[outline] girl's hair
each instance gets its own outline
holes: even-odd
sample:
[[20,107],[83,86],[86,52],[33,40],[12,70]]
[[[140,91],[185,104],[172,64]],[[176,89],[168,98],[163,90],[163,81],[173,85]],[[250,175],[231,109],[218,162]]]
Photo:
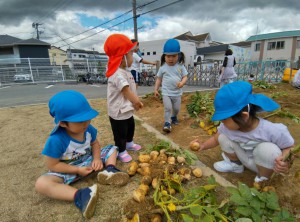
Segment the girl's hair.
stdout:
[[225,56],[232,55],[233,53],[234,52],[230,49],[227,49],[225,52]]
[[[252,122],[256,117],[256,114],[260,107],[252,104],[248,104],[241,110],[233,116],[231,117],[236,124],[241,128],[247,128],[251,126]],[[249,114],[249,121],[245,121],[242,116],[242,112],[248,112]]]
[[[185,63],[185,56],[183,52],[179,52],[181,53],[178,53],[178,63],[183,64]],[[161,59],[161,67],[165,62],[165,55],[167,54],[162,54]]]

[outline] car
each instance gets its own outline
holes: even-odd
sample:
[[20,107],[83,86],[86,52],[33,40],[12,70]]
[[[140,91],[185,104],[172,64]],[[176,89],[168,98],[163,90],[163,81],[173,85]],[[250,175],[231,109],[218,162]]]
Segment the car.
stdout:
[[27,74],[18,74],[14,75],[14,81],[17,82],[28,81],[32,81],[31,75]]

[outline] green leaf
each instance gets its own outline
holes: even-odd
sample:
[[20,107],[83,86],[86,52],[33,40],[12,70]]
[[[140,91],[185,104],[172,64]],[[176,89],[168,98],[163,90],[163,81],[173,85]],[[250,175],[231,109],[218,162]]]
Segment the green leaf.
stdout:
[[245,206],[249,206],[248,202],[247,202],[238,194],[233,194],[230,198],[230,200],[236,204],[236,205]]
[[228,187],[227,186],[226,191],[233,195],[234,194],[240,195],[239,194],[239,192],[237,188],[233,187]]
[[250,216],[252,212],[250,208],[243,206],[238,206],[236,209],[237,212],[244,216]]
[[253,220],[253,221],[258,222],[262,222],[262,219],[260,215],[256,214],[253,212],[252,211],[251,216]]
[[205,217],[201,220],[204,222],[214,222],[215,221],[213,217],[210,215],[205,215]]
[[200,216],[202,215],[203,209],[201,206],[194,206],[196,207],[191,207],[190,210],[193,215]]
[[194,222],[193,218],[186,214],[181,214],[182,218],[184,222]]
[[280,208],[280,207],[278,203],[278,197],[276,193],[274,192],[268,192],[266,197],[267,197],[267,200],[266,207],[273,210],[279,210]]
[[249,202],[253,197],[253,196],[250,189],[246,184],[240,183],[239,184],[239,189],[241,196]]
[[253,222],[251,219],[247,218],[240,218],[235,221],[236,222]]
[[255,212],[259,212],[261,208],[262,208],[264,204],[256,197],[255,197],[251,200],[250,205],[251,207],[257,211]]

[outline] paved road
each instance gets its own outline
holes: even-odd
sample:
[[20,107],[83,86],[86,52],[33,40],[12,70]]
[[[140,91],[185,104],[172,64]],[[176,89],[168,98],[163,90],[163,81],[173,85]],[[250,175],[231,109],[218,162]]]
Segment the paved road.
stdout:
[[[70,90],[70,89],[79,91],[85,95],[89,99],[102,98],[106,98],[107,85],[102,85],[70,84],[57,84],[53,85],[41,84],[35,85],[14,85],[10,86],[0,87],[0,108],[32,104],[47,103],[51,96],[62,90]],[[138,89],[138,94],[141,96],[153,92],[154,87],[144,86],[140,86]],[[189,91],[194,91],[201,90],[210,89],[212,88],[200,86],[184,86],[183,90],[186,92]]]

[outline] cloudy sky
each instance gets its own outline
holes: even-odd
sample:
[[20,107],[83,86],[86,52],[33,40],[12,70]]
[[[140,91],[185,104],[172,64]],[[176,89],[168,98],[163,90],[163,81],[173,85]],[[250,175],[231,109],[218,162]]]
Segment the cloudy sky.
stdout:
[[[245,40],[252,35],[266,33],[293,30],[300,30],[300,0],[294,0],[171,0],[136,0],[138,9],[138,33],[139,41],[146,41],[171,38],[191,30],[194,35],[210,32],[213,41],[231,43]],[[103,44],[108,35],[115,33],[122,33],[133,39],[132,0],[7,0],[0,0],[0,35],[6,34],[23,39],[36,38],[36,33],[32,23],[39,23],[40,39],[56,46],[65,49],[69,47],[78,48],[103,52]]]

